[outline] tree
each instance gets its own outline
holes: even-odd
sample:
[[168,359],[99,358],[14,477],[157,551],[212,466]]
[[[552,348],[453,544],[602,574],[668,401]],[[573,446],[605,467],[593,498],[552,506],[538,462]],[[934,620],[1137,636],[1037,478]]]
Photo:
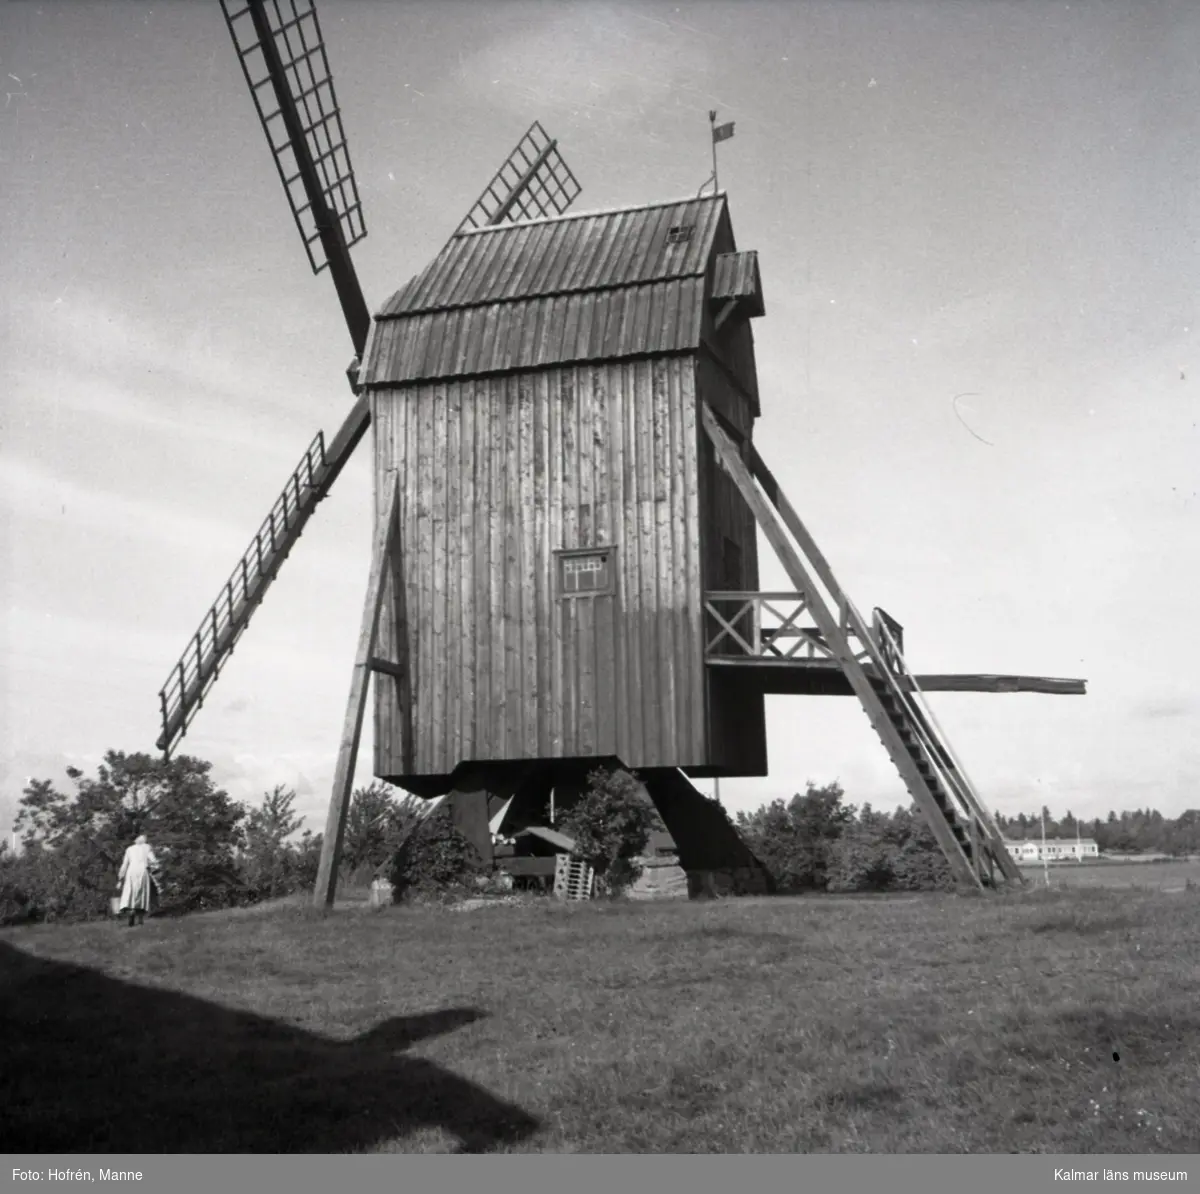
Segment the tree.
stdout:
[[589,773],[587,787],[580,800],[569,809],[560,821],[559,829],[576,842],[576,853],[590,864],[612,892],[624,890],[639,878],[640,867],[636,860],[645,850],[651,830],[661,825],[657,812],[635,776],[621,769],[598,768]]
[[794,795],[788,803],[778,799],[750,814],[738,813],[738,826],[751,849],[767,869],[780,892],[826,889],[832,845],[854,819],[853,810],[842,805],[844,791],[837,781],[820,787],[809,782],[804,793]]
[[342,865],[349,874],[364,867],[376,870],[387,863],[423,817],[422,801],[406,793],[398,800],[390,786],[377,782],[354,791],[347,815],[342,848]]
[[247,817],[246,833],[248,842],[252,837],[279,848],[302,827],[303,819],[294,813],[295,791],[277,784],[271,792],[264,794],[263,803],[258,808],[250,810]]
[[292,891],[312,891],[315,887],[318,874],[323,835],[319,833],[315,834],[309,830],[304,830],[293,850]]
[[288,841],[302,826],[302,819],[294,813],[295,791],[278,785],[270,792],[265,794],[262,805],[250,811],[246,819],[240,862],[240,870],[246,893],[257,899],[271,898],[287,894],[296,889],[299,853]]
[[139,833],[147,833],[162,865],[161,909],[175,911],[222,906],[236,901],[240,889],[233,852],[240,843],[245,810],[212,782],[208,762],[182,755],[166,761],[143,753],[108,751],[93,780],[76,768],[66,769],[75,793],[62,792],[49,780],[32,780],[21,796],[17,826],[29,857],[31,896],[44,917],[84,917],[104,913],[115,886],[123,851]]

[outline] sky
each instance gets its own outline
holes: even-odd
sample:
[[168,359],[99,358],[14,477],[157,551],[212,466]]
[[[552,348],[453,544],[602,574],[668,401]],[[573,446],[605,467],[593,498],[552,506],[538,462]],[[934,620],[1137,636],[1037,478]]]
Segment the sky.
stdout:
[[[576,211],[694,196],[711,169],[708,109],[737,130],[718,152],[739,249],[758,250],[767,312],[754,326],[762,404],[755,442],[860,610],[880,605],[904,624],[907,657],[915,672],[995,672],[1087,678],[1087,696],[934,694],[928,699],[986,803],[1003,813],[1155,807],[1169,816],[1200,805],[1198,390],[1200,386],[1200,8],[1189,0],[715,3],[338,0],[319,7],[369,233],[353,254],[373,310],[435,255],[500,162],[535,118],[555,137],[583,187]],[[328,275],[311,276],[216,0],[7,2],[0,11],[0,825],[7,831],[25,782],[94,768],[107,749],[154,751],[160,686],[313,435],[336,431],[352,399],[343,373],[353,353]],[[317,829],[328,801],[369,566],[372,480],[364,444],[310,524],[180,748],[211,761],[217,781],[240,800],[285,783]],[[852,698],[768,697],[769,777],[724,781],[720,797],[734,811],[837,778],[853,803],[907,804],[900,779]],[[763,589],[791,587],[760,540]],[[357,777],[370,781],[369,718]]]

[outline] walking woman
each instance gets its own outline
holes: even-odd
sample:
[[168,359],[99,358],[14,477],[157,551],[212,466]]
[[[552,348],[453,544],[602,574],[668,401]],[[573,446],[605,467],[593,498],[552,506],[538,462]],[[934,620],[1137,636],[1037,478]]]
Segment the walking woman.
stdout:
[[121,888],[119,915],[128,914],[128,927],[143,923],[145,913],[151,910],[152,898],[157,882],[159,863],[145,835],[141,834],[136,838],[135,843],[125,850],[118,877]]

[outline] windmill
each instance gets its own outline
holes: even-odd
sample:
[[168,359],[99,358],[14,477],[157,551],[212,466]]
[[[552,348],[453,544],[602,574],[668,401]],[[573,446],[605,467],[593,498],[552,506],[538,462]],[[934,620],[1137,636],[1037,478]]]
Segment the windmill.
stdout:
[[[929,690],[1083,692],[1083,682],[988,676],[915,676],[904,661],[901,626],[879,609],[868,624],[846,595],[751,441],[759,406],[750,321],[765,313],[757,253],[737,250],[725,193],[598,212],[569,212],[581,189],[554,142],[536,121],[490,181],[436,258],[370,316],[349,253],[367,232],[313,0],[220,0],[310,265],[332,276],[355,354],[347,373],[356,401],[331,443],[316,435],[162,689],[160,750],[169,755],[186,731],[303,528],[370,427],[373,432],[375,528],[366,594],[314,901],[331,904],[370,678],[374,676],[375,774],[424,798],[451,798],[457,824],[487,858],[495,819],[532,818],[548,799],[577,799],[597,761],[634,768],[676,841],[693,889],[763,890],[766,874],[723,814],[691,785],[690,778],[766,774],[765,694],[856,695],[964,887],[978,889],[1021,876],[923,696]],[[795,591],[758,591],[757,532],[778,555]]]

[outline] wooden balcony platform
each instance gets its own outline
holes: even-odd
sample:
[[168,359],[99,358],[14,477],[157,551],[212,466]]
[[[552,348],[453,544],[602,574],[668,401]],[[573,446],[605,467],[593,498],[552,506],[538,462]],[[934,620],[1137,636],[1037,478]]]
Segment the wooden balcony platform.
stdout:
[[[706,665],[751,682],[754,691],[771,694],[854,695],[854,690],[826,638],[812,623],[809,597],[797,592],[729,592],[706,592],[704,608],[709,618],[705,657]],[[852,630],[848,625],[843,629],[857,664],[870,679],[881,679],[877,660],[891,669],[891,679],[901,690],[926,692],[1037,693],[1055,695],[1086,695],[1085,680],[1016,675],[982,674],[942,674],[910,675],[907,666],[899,666],[904,634],[902,625],[884,611],[876,608],[871,629]]]
[[[759,656],[711,655],[706,660],[707,667],[732,674],[753,684],[754,689],[765,694],[818,695],[855,695],[845,674],[835,661],[827,659],[782,659]],[[981,674],[931,674],[914,676],[917,686],[924,692],[1033,693],[1056,695],[1086,695],[1085,680],[1029,676]],[[911,690],[911,682],[897,678],[902,688]],[[866,665],[863,670],[871,677],[875,669]]]

